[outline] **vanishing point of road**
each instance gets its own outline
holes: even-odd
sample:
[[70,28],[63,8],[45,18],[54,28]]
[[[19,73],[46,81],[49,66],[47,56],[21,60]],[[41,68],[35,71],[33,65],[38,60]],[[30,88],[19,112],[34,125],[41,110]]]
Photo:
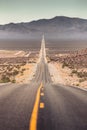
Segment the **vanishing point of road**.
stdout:
[[39,60],[37,64],[37,69],[35,75],[32,80],[29,84],[24,84],[20,85],[14,84],[10,84],[2,86],[0,86],[0,130],[87,130],[87,92],[78,88],[71,87],[69,86],[65,86],[53,83],[49,72],[48,64],[46,58],[45,44],[45,40],[43,36],[42,40],[40,54]]

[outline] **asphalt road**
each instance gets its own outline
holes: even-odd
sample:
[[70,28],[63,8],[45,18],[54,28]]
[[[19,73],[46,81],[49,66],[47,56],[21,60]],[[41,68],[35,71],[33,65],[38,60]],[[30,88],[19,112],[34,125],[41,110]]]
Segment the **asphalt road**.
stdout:
[[[16,84],[7,84],[9,85],[0,86],[0,130],[29,130],[30,121],[32,112],[36,98],[36,95],[39,87],[42,82],[44,88],[39,91],[43,94],[42,95],[41,94],[38,109],[37,126],[37,130],[87,130],[87,92],[79,89],[67,86],[66,87],[62,85],[56,85],[51,81],[51,77],[49,72],[48,65],[45,58],[46,54],[45,53],[45,42],[43,37],[42,41],[41,52],[40,60],[37,65],[37,68],[36,73],[31,82],[32,83],[20,85]],[[45,105],[40,106],[41,103]],[[33,129],[31,130],[36,130],[34,129]]]
[[41,97],[41,101],[39,102],[44,102],[45,107],[43,108],[45,109],[39,109],[38,124],[37,128],[39,129],[37,130],[87,130],[87,92],[83,91],[79,89],[74,88],[66,86],[66,87],[64,86],[48,84],[46,84],[44,90],[44,97]]

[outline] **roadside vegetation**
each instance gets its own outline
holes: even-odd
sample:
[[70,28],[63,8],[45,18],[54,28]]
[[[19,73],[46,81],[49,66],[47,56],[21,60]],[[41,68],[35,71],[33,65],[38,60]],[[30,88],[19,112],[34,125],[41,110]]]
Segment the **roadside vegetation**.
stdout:
[[[86,83],[87,85],[87,49],[83,49],[85,50],[75,51],[64,53],[58,54],[56,51],[55,54],[51,54],[51,52],[47,54],[47,58],[49,63],[56,64],[54,65],[58,67],[59,71],[61,70],[62,75],[67,75],[67,78],[63,76],[66,82],[70,83],[76,86],[81,86],[79,85],[86,86],[87,86]],[[61,65],[61,69],[60,67]]]
[[15,78],[18,74],[22,74],[23,76],[23,74],[26,69],[21,69],[21,67],[25,65],[23,62],[22,64],[12,65],[13,64],[5,65],[0,65],[0,83],[8,83],[9,82],[16,83],[16,79]]
[[[18,50],[4,50],[2,51],[1,49],[0,54],[0,83],[9,83],[7,82],[16,83],[25,82],[25,80],[28,79],[29,75],[31,72],[31,67],[32,69],[34,65],[37,61],[39,56],[39,50],[38,52],[36,48],[30,48],[30,50],[26,50],[22,51]],[[29,51],[31,52],[29,56]],[[27,75],[27,78],[26,77]]]
[[83,71],[78,72],[78,70],[72,70],[71,74],[72,76],[75,75],[79,78],[79,83],[86,81],[87,81],[87,72]]

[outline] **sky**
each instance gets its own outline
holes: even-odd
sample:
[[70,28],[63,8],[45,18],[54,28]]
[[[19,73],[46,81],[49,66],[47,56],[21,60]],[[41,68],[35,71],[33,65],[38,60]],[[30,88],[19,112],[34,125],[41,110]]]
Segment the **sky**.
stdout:
[[49,19],[50,18],[57,16],[61,16],[78,17],[87,19],[87,0],[0,0],[0,24],[4,24],[12,22],[16,23],[19,22],[28,22],[34,20],[45,18]]

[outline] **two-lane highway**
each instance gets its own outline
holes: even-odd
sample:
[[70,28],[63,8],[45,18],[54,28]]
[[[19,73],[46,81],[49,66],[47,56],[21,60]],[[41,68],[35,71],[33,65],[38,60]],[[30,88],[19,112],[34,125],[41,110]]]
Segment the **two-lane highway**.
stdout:
[[40,53],[40,57],[37,64],[37,68],[36,73],[34,77],[31,82],[32,83],[20,85],[14,84],[15,85],[7,84],[9,85],[0,86],[0,130],[87,130],[87,92],[76,88],[60,85],[56,85],[52,83],[46,58],[45,44],[45,40],[43,35]]

